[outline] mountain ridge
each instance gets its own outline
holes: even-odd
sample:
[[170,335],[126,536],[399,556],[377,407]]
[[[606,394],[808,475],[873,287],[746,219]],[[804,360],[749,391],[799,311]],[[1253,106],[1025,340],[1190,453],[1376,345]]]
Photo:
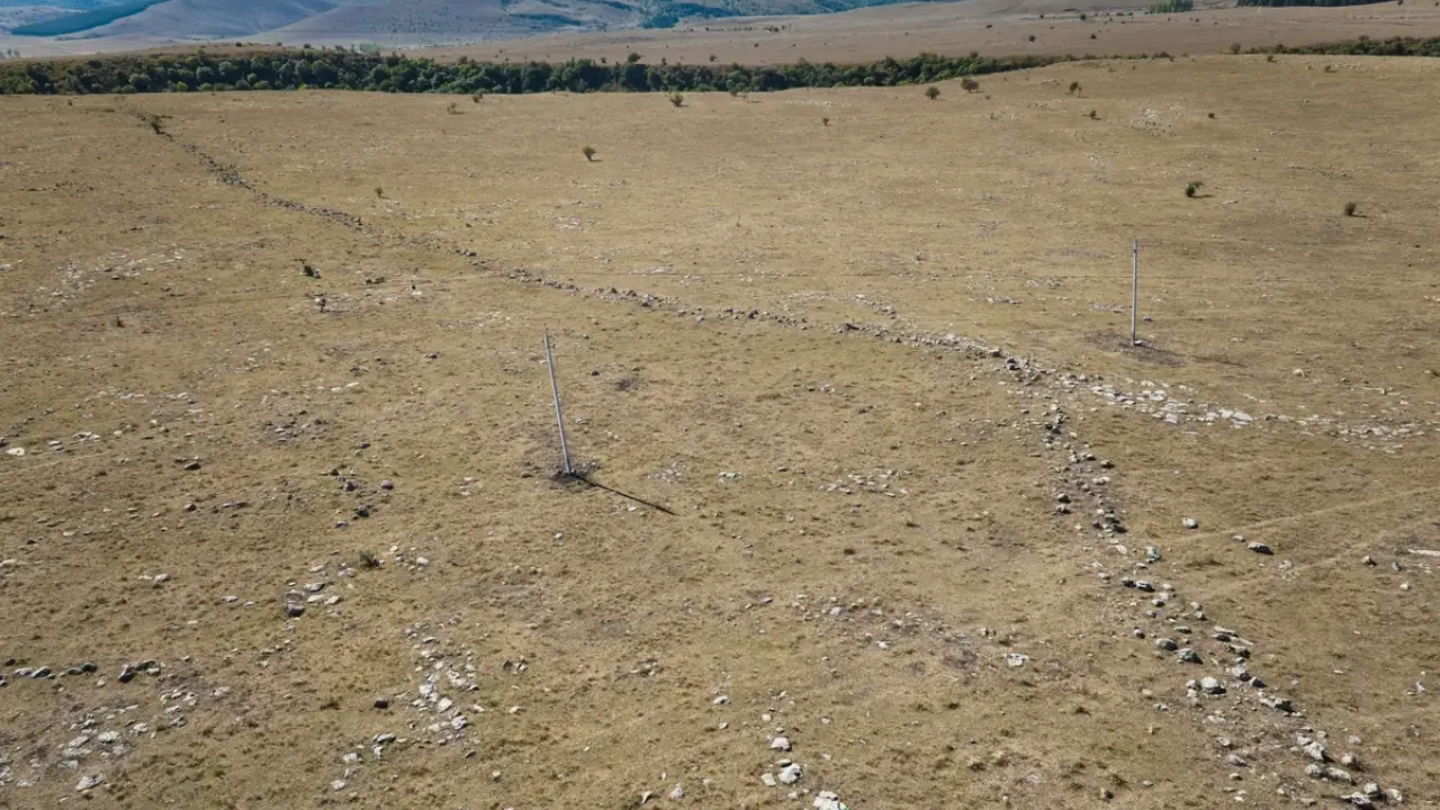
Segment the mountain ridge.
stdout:
[[[91,0],[58,0],[52,3],[24,3],[8,0],[0,6],[36,10],[24,15],[10,15],[25,24],[11,29],[12,35],[103,41],[188,42],[203,40],[245,39],[288,44],[316,41],[408,47],[454,44],[552,34],[673,27],[683,20],[758,16],[825,14],[893,3],[898,0],[256,0],[239,5],[228,0],[118,0],[106,4]],[[36,18],[44,7],[55,10],[55,16]]]

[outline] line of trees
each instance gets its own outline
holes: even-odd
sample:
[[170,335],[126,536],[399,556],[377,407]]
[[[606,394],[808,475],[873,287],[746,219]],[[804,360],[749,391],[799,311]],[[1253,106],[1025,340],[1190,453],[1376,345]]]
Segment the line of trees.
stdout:
[[[349,51],[308,49],[224,56],[204,53],[119,55],[81,59],[0,63],[0,94],[53,94],[132,93],[248,90],[343,89],[402,93],[511,94],[556,91],[583,92],[762,92],[804,87],[890,86],[928,83],[961,77],[1037,67],[1078,58],[1070,56],[983,57],[974,53],[956,58],[926,54],[903,60],[889,58],[866,64],[816,64],[804,61],[779,66],[644,64],[637,55],[618,63],[573,60],[563,63],[484,63],[465,60],[449,63]],[[1364,36],[1354,40],[1295,47],[1252,48],[1251,53],[1410,56],[1440,57],[1440,37],[1425,39],[1395,37],[1377,41]]]
[[505,93],[622,91],[701,92],[706,91],[757,92],[801,87],[884,86],[926,83],[965,76],[1036,67],[1071,58],[1036,56],[993,58],[974,55],[954,57],[923,54],[906,60],[886,59],[866,64],[843,65],[800,62],[779,66],[645,64],[636,57],[615,64],[576,59],[563,63],[485,63],[463,60],[457,64],[340,50],[277,51],[220,57],[200,51],[186,55],[121,55],[0,65],[0,94],[51,94],[130,93],[324,88],[411,93]]
[[1367,36],[1361,36],[1353,40],[1302,46],[1279,46],[1251,49],[1252,53],[1395,56],[1440,57],[1440,37],[1423,38],[1394,37],[1383,39],[1373,39]]
[[1300,6],[1331,7],[1370,4],[1386,2],[1390,0],[1237,0],[1237,6],[1285,7]]
[[1186,13],[1194,10],[1194,4],[1193,0],[1166,0],[1163,2],[1152,5],[1147,9],[1147,13],[1153,14]]

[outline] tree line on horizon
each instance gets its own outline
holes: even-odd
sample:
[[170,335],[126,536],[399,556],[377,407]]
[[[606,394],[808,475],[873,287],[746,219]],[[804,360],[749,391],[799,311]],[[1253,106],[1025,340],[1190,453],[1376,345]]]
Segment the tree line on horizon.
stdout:
[[[909,85],[1041,66],[1088,57],[1060,56],[983,57],[975,53],[954,57],[925,54],[902,60],[890,58],[863,64],[817,64],[804,61],[774,66],[695,64],[644,64],[637,53],[620,62],[608,63],[582,59],[561,62],[493,63],[464,60],[455,63],[339,50],[274,51],[247,55],[183,54],[136,54],[0,63],[0,94],[89,94],[253,90],[341,89],[397,93],[510,94],[549,92],[762,92],[807,87],[877,86]],[[1425,39],[1395,37],[1383,40],[1360,39],[1298,47],[1257,48],[1250,53],[1413,56],[1440,56],[1440,37]]]
[[198,52],[186,55],[151,54],[37,61],[0,65],[0,93],[23,94],[133,93],[246,90],[342,89],[398,93],[513,94],[558,91],[581,92],[701,92],[708,91],[759,92],[799,87],[884,86],[933,82],[959,77],[1042,66],[1068,57],[1031,56],[992,58],[977,55],[948,57],[926,54],[903,60],[890,59],[857,65],[815,64],[804,61],[778,66],[645,64],[635,55],[625,61],[607,64],[580,58],[557,64],[541,62],[513,63],[474,62],[439,63],[432,60],[334,50],[223,55]]
[[1265,7],[1335,7],[1382,3],[1390,0],[1237,0],[1237,5],[1244,7],[1248,6]]

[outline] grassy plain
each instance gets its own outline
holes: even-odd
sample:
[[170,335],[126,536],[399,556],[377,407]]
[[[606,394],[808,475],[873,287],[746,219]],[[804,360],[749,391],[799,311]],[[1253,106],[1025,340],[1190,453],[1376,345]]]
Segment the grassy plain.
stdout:
[[[106,807],[807,807],[826,789],[854,808],[1274,806],[1339,797],[1372,780],[1423,808],[1440,798],[1436,557],[1440,476],[1440,283],[1433,239],[1440,161],[1433,148],[1440,65],[1419,59],[1226,57],[1071,64],[980,79],[980,89],[862,88],[755,95],[549,95],[482,99],[323,92],[0,99],[0,326],[4,451],[0,458],[0,659],[0,807],[75,803],[78,783]],[[551,330],[575,454],[606,490],[556,482],[553,419],[541,345]],[[1295,738],[1319,733],[1358,785],[1310,778]],[[1127,346],[1131,237],[1141,240],[1144,347]],[[1229,643],[1245,648],[1263,690],[1241,683]],[[766,787],[783,757],[804,767],[798,784]],[[1187,696],[1187,679],[1220,679],[1224,696]],[[1202,663],[1179,663],[1156,639],[1193,647]],[[120,683],[122,665],[151,660],[160,668]],[[55,679],[14,673],[46,665]],[[1261,703],[1289,698],[1296,715]]]

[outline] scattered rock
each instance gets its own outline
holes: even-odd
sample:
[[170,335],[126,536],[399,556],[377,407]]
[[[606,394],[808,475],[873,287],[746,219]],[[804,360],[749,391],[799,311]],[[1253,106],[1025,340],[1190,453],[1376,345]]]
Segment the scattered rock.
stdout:
[[1268,708],[1288,714],[1294,711],[1293,704],[1288,698],[1268,696],[1265,696],[1260,699],[1260,703]]
[[98,774],[88,774],[80,778],[75,787],[76,792],[83,792],[91,790],[99,786],[103,781],[103,777]]
[[778,736],[771,739],[769,746],[771,750],[786,751],[790,751],[792,748],[791,744],[787,737],[783,736]]
[[1186,517],[1181,522],[1183,528],[1194,530],[1199,528],[1199,521],[1194,518]]
[[778,780],[783,784],[793,784],[799,781],[803,775],[803,770],[798,763],[789,762],[782,765],[777,775]]
[[1267,555],[1273,555],[1273,550],[1266,544],[1258,542],[1251,542],[1246,546],[1249,550],[1258,554]]

